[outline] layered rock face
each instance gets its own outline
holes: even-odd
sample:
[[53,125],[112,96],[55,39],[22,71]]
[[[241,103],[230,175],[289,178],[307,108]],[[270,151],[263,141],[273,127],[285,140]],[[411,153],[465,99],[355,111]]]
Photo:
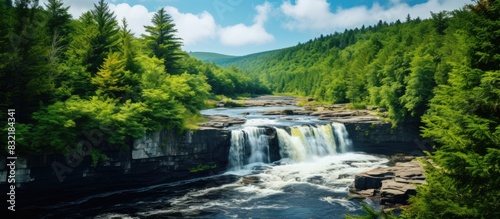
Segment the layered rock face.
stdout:
[[381,204],[390,206],[395,205],[406,205],[410,195],[416,195],[416,187],[421,184],[425,184],[425,176],[423,173],[423,169],[421,165],[417,160],[414,159],[408,162],[397,162],[394,166],[378,168],[355,176],[355,180],[350,189],[350,194],[355,197],[363,197],[380,198]]
[[[202,130],[181,132],[165,131],[151,133],[142,138],[131,142],[132,147],[127,150],[119,149],[113,149],[105,150],[106,159],[93,166],[89,155],[82,156],[77,163],[71,163],[68,156],[60,155],[43,155],[18,158],[16,182],[18,188],[16,197],[20,200],[18,205],[27,206],[38,203],[48,204],[66,200],[73,200],[77,198],[99,193],[152,185],[215,174],[225,170],[227,166],[230,146],[230,131],[225,129],[217,129],[205,126]],[[0,165],[0,184],[6,183],[6,165]],[[0,162],[5,163],[4,156]]]

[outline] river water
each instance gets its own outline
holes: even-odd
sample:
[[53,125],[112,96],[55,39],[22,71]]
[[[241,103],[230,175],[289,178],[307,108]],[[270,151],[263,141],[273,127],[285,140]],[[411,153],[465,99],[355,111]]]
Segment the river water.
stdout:
[[[212,115],[221,114],[246,118],[248,123],[232,130],[231,145],[227,172],[219,175],[128,190],[116,191],[88,197],[72,202],[51,206],[51,213],[46,217],[85,218],[345,218],[345,214],[361,214],[361,201],[377,209],[378,204],[370,200],[348,199],[348,186],[353,182],[355,174],[367,171],[385,165],[388,160],[383,157],[366,154],[349,152],[352,144],[343,124],[321,122],[310,116],[270,116],[262,115],[261,111],[271,109],[260,107],[250,108],[224,109],[214,109],[203,111],[203,114]],[[275,130],[278,137],[280,160],[276,161],[271,160],[269,140],[264,125]],[[273,107],[272,110],[297,107]]]

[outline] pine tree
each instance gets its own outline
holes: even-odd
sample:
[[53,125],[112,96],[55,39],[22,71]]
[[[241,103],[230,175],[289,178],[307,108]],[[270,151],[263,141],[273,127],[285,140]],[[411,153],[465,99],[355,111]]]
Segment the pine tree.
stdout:
[[128,29],[128,24],[125,18],[123,18],[119,33],[120,39],[120,50],[125,60],[125,69],[135,73],[139,72],[139,68],[140,68],[139,64],[135,61],[136,56],[137,56],[135,47],[133,49],[132,40],[133,36],[130,29]]
[[97,34],[90,39],[90,47],[85,61],[88,66],[87,70],[93,74],[97,73],[100,67],[109,53],[117,51],[117,46],[119,42],[118,30],[118,25],[114,13],[110,11],[108,4],[103,1],[105,0],[100,0],[97,5],[94,3],[94,8],[91,12],[93,18],[97,25]]
[[60,0],[48,0],[48,4],[45,4],[47,12],[46,25],[49,35],[51,35],[53,40],[54,41],[58,42],[59,46],[65,46],[69,43],[69,39],[67,39],[69,34],[72,30],[70,24],[72,16],[68,12],[70,6],[64,7],[64,3]]
[[143,35],[151,52],[151,56],[155,56],[160,59],[163,59],[165,67],[165,72],[172,74],[178,74],[183,72],[177,62],[181,57],[182,59],[182,54],[180,50],[181,45],[180,38],[176,37],[175,34],[177,31],[170,15],[167,14],[163,7],[155,14],[152,20],[153,26],[145,26],[148,35]]

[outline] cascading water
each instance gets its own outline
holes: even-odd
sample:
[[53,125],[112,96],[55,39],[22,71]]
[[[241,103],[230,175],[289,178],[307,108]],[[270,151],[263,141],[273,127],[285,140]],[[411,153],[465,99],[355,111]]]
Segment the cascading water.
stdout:
[[[280,157],[289,159],[294,162],[300,162],[335,154],[338,152],[343,153],[347,152],[352,144],[344,125],[340,123],[334,123],[330,124],[301,125],[289,127],[289,132],[284,128],[273,127],[276,131],[279,143]],[[231,144],[229,159],[229,166],[231,170],[242,170],[245,165],[255,163],[270,163],[269,148],[269,139],[264,128],[249,126],[244,127],[244,128],[232,131]]]
[[339,151],[340,153],[344,153],[349,152],[352,146],[352,142],[350,138],[349,137],[348,133],[344,124],[340,123],[333,123],[332,125],[334,128],[335,132],[335,136],[337,137],[339,145]]
[[300,162],[327,155],[335,155],[336,147],[332,125],[326,124],[324,125],[318,125],[314,126],[310,125],[306,126],[296,126],[290,127],[290,133],[281,128],[277,128],[277,133],[279,141],[280,151],[281,158],[288,158],[295,162]]
[[229,155],[229,166],[231,170],[238,170],[242,169],[245,165],[253,163],[270,163],[269,154],[269,141],[268,137],[265,133],[266,129],[259,127],[251,127],[245,127],[242,129],[236,130],[232,130],[231,135],[231,145]]

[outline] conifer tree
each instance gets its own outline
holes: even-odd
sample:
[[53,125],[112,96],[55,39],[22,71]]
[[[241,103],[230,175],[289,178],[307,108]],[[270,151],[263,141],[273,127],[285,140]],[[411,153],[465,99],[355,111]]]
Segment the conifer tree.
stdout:
[[94,78],[92,78],[92,83],[97,86],[97,95],[106,97],[111,98],[119,98],[130,91],[130,85],[126,83],[126,79],[130,76],[130,72],[125,70],[125,60],[121,59],[118,53],[109,53],[109,54],[102,66]]
[[68,36],[72,30],[70,24],[71,16],[68,12],[69,6],[64,7],[63,5],[64,3],[60,0],[48,0],[48,4],[45,4],[47,12],[46,25],[48,32],[52,39],[53,45],[59,47],[64,48],[68,45],[69,41]]
[[147,46],[151,51],[151,56],[155,56],[160,59],[163,59],[165,67],[165,72],[172,74],[177,74],[182,73],[182,71],[177,63],[182,56],[180,49],[181,45],[180,38],[176,37],[175,35],[177,31],[170,15],[167,14],[163,7],[154,15],[152,20],[153,26],[145,26],[148,35],[143,35],[143,36],[147,42]]
[[110,52],[117,51],[117,46],[119,42],[118,30],[118,25],[116,19],[116,17],[112,11],[110,11],[108,4],[103,1],[105,0],[99,0],[98,4],[94,4],[94,8],[91,12],[93,18],[97,26],[97,34],[91,37],[90,42],[90,47],[85,61],[88,66],[87,70],[93,74],[97,73],[98,70]]

